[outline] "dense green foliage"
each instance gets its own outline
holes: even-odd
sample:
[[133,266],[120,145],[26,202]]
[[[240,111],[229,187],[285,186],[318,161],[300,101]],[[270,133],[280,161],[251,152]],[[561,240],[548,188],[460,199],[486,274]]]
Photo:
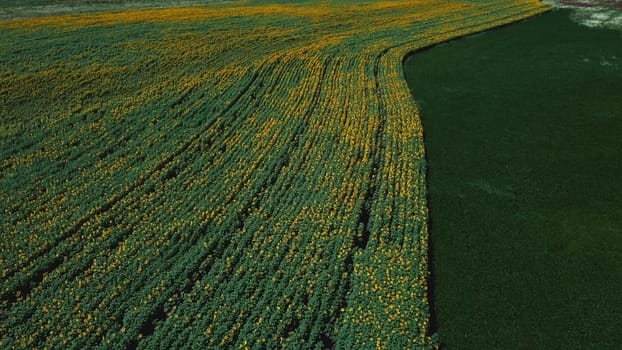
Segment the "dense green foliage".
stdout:
[[427,298],[428,250],[425,168],[421,125],[402,73],[401,59],[412,49],[523,18],[546,9],[536,1],[466,2],[413,1],[295,5],[226,5],[29,19],[0,24],[0,227],[3,233],[0,242],[0,346],[7,348],[242,348],[431,348],[436,344],[428,329],[429,315]]
[[433,48],[415,55],[405,64],[405,73],[421,110],[427,151],[433,262],[434,303],[439,335],[449,349],[617,349],[622,343],[622,254],[622,187],[622,163],[620,153],[622,146],[622,39],[619,32],[585,28],[568,20],[569,12],[556,12],[528,19],[524,22]]

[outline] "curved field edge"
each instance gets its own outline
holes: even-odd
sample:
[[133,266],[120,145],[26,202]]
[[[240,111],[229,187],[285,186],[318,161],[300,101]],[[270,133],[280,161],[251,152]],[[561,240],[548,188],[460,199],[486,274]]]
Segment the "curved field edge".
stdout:
[[2,280],[0,295],[0,345],[7,348],[58,346],[145,348],[198,345],[213,347],[404,348],[436,346],[429,330],[427,218],[423,132],[415,104],[403,77],[402,58],[414,49],[521,19],[548,9],[537,1],[456,2],[417,1],[352,4],[234,6],[133,11],[31,19],[1,24],[0,118],[5,127],[1,130],[0,185],[3,239],[0,243]]

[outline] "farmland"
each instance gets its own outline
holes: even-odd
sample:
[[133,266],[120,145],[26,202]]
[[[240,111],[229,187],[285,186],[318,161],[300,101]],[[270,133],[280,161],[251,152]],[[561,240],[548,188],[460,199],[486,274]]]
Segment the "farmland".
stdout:
[[617,349],[622,343],[622,296],[620,292],[622,277],[622,202],[620,150],[622,146],[622,101],[619,93],[622,89],[622,50],[620,30],[591,29],[570,20],[576,16],[569,9],[530,18],[520,23],[462,39],[415,54],[405,62],[405,73],[419,106],[425,133],[429,191],[431,265],[434,309],[439,337],[447,349]]
[[335,3],[285,5],[275,3],[225,4],[188,8],[150,9],[37,18],[0,23],[0,205],[2,238],[0,242],[0,347],[5,348],[278,348],[433,348],[437,342],[429,326],[427,209],[423,131],[415,103],[403,78],[402,59],[411,50],[524,18],[549,9],[536,1],[426,1]]

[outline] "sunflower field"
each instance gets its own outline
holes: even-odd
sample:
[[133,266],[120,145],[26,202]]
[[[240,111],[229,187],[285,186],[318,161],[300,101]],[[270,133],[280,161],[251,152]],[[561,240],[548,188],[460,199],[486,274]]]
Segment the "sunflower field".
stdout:
[[369,349],[435,348],[438,344],[431,328],[428,295],[428,242],[423,132],[416,106],[403,78],[402,60],[409,51],[518,20],[548,9],[536,0],[464,1],[417,0],[281,4],[264,2],[222,3],[195,7],[133,10],[25,19],[0,22],[0,348],[6,349],[307,348]]

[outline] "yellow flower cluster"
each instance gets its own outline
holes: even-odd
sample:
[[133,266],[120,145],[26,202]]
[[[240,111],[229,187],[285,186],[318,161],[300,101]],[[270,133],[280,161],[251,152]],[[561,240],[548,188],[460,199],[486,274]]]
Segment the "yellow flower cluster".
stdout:
[[411,50],[529,16],[547,9],[536,0],[505,0],[490,2],[416,0],[355,3],[328,3],[305,5],[228,3],[202,7],[142,10],[29,19],[0,24],[0,197],[0,275],[0,345],[4,348],[106,348],[113,345],[129,348],[187,347],[212,348],[432,348],[436,345],[429,332],[425,166],[422,128],[415,103],[402,76],[401,60]]

